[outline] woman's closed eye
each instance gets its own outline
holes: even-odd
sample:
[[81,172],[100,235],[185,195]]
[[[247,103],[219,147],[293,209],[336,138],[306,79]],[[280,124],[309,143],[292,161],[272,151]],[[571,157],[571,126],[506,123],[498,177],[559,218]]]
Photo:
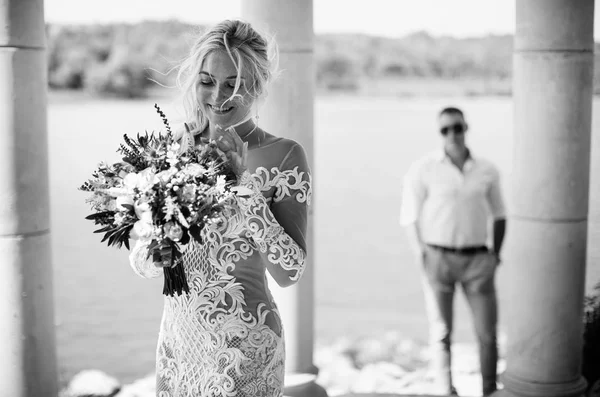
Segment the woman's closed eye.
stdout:
[[[216,84],[216,82],[210,79],[201,79],[200,82],[200,84],[207,86],[214,85]],[[224,85],[229,88],[234,89],[235,87],[235,81],[229,81],[224,84]],[[244,85],[244,83],[242,82],[240,82],[240,87],[241,89]]]

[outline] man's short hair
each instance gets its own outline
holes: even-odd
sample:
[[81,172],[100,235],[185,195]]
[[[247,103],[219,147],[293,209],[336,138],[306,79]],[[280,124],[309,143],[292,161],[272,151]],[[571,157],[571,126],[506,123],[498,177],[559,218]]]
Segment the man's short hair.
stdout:
[[452,115],[460,115],[464,120],[464,115],[462,111],[459,109],[455,107],[446,107],[439,112],[438,118],[445,114]]

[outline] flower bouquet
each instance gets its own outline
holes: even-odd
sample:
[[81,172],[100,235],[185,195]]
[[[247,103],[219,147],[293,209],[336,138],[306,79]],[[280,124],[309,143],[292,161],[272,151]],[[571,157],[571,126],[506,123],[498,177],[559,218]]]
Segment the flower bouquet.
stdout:
[[155,103],[155,108],[161,117],[166,128],[166,133],[138,135],[135,140],[124,134],[124,141],[116,151],[123,155],[122,161],[114,164],[100,163],[92,178],[85,182],[79,189],[93,194],[86,200],[95,212],[85,218],[102,227],[93,233],[105,233],[102,242],[107,241],[109,246],[128,247],[130,236],[148,242],[148,259],[151,255],[154,261],[167,258],[164,268],[164,285],[163,294],[172,296],[190,292],[183,268],[181,246],[189,243],[192,238],[202,244],[201,232],[206,225],[218,222],[227,202],[235,194],[231,186],[237,185],[237,177],[227,157],[218,148],[214,140],[197,147],[193,144],[183,145],[174,137],[166,117]]

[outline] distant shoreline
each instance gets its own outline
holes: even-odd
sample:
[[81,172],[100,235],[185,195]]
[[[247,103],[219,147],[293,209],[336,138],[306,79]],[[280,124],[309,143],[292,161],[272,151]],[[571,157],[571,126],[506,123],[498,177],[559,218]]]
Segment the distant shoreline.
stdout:
[[[315,95],[319,97],[352,96],[383,97],[397,97],[401,98],[418,97],[444,97],[449,96],[472,97],[484,96],[491,97],[508,97],[512,95],[512,84],[511,80],[485,79],[458,79],[406,78],[382,79],[362,80],[352,85],[341,84],[337,87],[331,88],[315,87]],[[84,90],[74,90],[48,89],[48,101],[54,103],[76,102],[83,99],[97,101],[108,99],[121,99],[125,101],[134,101],[139,99],[156,98],[171,98],[177,95],[177,90],[158,87],[148,90],[146,97],[129,99],[106,96],[100,96],[94,95]]]

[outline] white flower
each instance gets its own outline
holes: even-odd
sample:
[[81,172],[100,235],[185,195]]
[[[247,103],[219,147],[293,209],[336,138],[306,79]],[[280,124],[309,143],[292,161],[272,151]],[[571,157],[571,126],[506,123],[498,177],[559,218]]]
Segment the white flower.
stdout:
[[134,203],[133,199],[131,196],[127,195],[121,195],[116,198],[116,209],[120,210],[121,211],[127,211],[128,209],[123,206],[124,204],[133,205]]
[[172,179],[174,175],[176,175],[178,171],[176,167],[172,167],[167,170],[162,171],[156,174],[156,178],[162,183],[164,184],[168,183]]
[[192,202],[196,199],[196,195],[195,186],[191,184],[186,184],[183,188],[181,193],[182,199],[188,202]]
[[146,240],[151,238],[153,234],[153,227],[151,223],[146,222],[142,220],[138,220],[133,226],[132,237],[142,240]]
[[120,187],[111,187],[111,188],[103,190],[105,193],[113,197],[117,197],[128,194],[128,190],[126,188]]
[[217,178],[216,185],[215,183],[215,188],[218,192],[219,194],[223,194],[225,193],[226,179],[224,175],[218,175]]
[[136,188],[143,192],[151,189],[155,182],[155,171],[154,167],[149,167],[138,173],[130,173],[123,179],[123,183],[126,189],[130,192]]
[[107,204],[106,206],[106,210],[109,211],[117,211],[116,200],[111,199]]
[[180,148],[180,145],[176,143],[173,143],[169,148],[166,155],[167,159],[167,161],[172,167],[176,165],[179,161],[179,157],[178,159],[179,154],[178,152]]
[[150,205],[146,202],[142,202],[141,200],[133,204],[136,215],[141,221],[151,224],[152,222],[152,214]]
[[165,202],[165,206],[164,204],[163,210],[165,214],[164,218],[166,221],[170,221],[174,215],[178,212],[178,208],[174,201],[175,200],[171,197],[166,197]]
[[115,224],[117,225],[121,225],[123,222],[125,218],[125,217],[122,213],[118,212],[116,213],[115,214]]
[[174,241],[179,241],[183,235],[183,231],[180,225],[176,223],[172,222],[167,222],[164,227],[165,233],[165,235],[169,238]]
[[190,163],[185,166],[182,170],[183,173],[194,177],[198,176],[202,176],[206,171],[205,167],[199,164],[195,163]]

